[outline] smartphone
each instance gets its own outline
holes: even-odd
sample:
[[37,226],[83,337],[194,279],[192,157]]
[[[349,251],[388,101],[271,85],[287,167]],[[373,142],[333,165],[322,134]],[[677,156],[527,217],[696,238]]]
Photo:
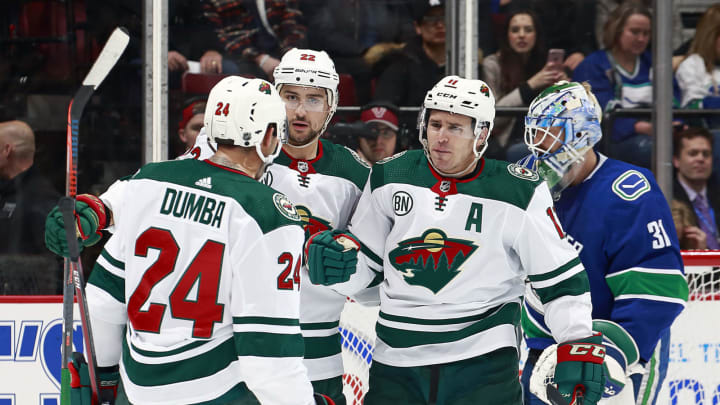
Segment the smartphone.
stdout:
[[557,66],[558,66],[559,69],[561,67],[564,61],[565,53],[564,49],[549,49],[548,54],[547,62]]

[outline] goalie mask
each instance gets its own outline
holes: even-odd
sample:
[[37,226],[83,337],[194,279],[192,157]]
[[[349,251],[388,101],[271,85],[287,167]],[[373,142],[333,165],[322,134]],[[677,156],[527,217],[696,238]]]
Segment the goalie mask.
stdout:
[[429,116],[431,110],[439,110],[467,116],[472,119],[472,133],[463,135],[475,139],[473,150],[475,157],[473,164],[482,157],[488,145],[488,139],[492,130],[495,113],[495,98],[488,85],[484,81],[466,79],[455,76],[447,76],[439,81],[432,89],[427,92],[421,111],[418,117],[418,124],[419,138],[429,162],[437,170],[432,161],[428,145],[427,130]]
[[536,159],[535,168],[546,181],[555,199],[559,198],[560,193],[575,180],[586,152],[599,142],[602,136],[600,125],[602,110],[595,97],[582,84],[575,82],[560,81],[544,90],[530,105],[525,121],[524,141]]
[[324,133],[338,106],[338,92],[339,78],[333,62],[326,52],[307,49],[293,48],[284,55],[274,72],[275,85],[279,93],[283,85],[294,85],[308,87],[322,88],[326,90],[328,103],[330,109],[324,124],[318,134]]
[[[282,147],[287,141],[287,129],[286,116],[284,104],[277,91],[270,83],[260,79],[249,79],[237,76],[229,76],[217,83],[209,93],[204,119],[205,130],[211,140],[220,145],[230,145],[255,148],[258,155],[266,166],[270,164],[279,153]],[[263,155],[261,143],[269,126],[275,127],[275,135],[280,139],[273,153],[267,156]]]

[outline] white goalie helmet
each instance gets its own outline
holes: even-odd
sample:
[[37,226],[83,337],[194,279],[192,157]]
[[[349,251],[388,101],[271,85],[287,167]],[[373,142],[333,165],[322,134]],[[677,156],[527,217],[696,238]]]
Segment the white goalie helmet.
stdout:
[[276,87],[279,93],[283,85],[292,85],[322,88],[326,90],[328,102],[330,109],[327,117],[320,133],[324,132],[337,109],[338,101],[338,92],[339,78],[332,60],[326,52],[307,49],[303,49],[293,48],[284,55],[273,73]]
[[547,182],[555,199],[575,178],[579,170],[573,170],[577,163],[583,161],[586,152],[599,142],[602,136],[600,123],[602,116],[602,110],[596,98],[582,83],[561,81],[545,89],[530,105],[525,121],[525,142],[536,159],[536,169]]
[[[287,131],[286,114],[284,104],[277,90],[269,83],[261,79],[252,79],[236,76],[229,76],[217,83],[210,91],[204,116],[204,124],[205,130],[210,140],[220,145],[232,145],[246,147],[255,147],[259,156],[266,165],[271,163],[279,153],[283,144],[287,142]],[[273,126],[279,141],[275,151],[270,156],[265,156],[260,148],[268,126]]]
[[[486,83],[480,80],[465,79],[457,76],[447,76],[439,81],[432,89],[427,92],[418,120],[419,139],[431,163],[428,147],[427,134],[427,127],[430,110],[439,110],[469,116],[473,121],[473,134],[475,141],[474,153],[477,160],[483,156],[488,144],[488,139],[492,130],[495,114],[495,100],[493,92]],[[478,140],[483,141],[478,144]]]

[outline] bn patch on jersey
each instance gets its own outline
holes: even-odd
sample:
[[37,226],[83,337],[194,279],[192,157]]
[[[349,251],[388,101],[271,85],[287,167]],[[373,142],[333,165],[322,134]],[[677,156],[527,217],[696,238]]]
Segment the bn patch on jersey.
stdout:
[[650,191],[651,187],[649,182],[643,174],[636,170],[628,170],[618,177],[612,184],[612,191],[622,199],[628,201],[632,201],[637,199],[642,195]]
[[301,220],[301,218],[294,206],[289,200],[286,196],[280,193],[275,193],[273,196],[273,201],[276,207],[281,214],[290,220],[299,221]]

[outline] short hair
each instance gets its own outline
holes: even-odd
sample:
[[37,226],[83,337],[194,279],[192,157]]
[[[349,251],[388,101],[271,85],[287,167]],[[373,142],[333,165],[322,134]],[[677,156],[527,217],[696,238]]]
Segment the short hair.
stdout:
[[717,54],[715,44],[717,39],[720,34],[720,2],[708,8],[702,16],[696,27],[696,32],[689,49],[688,54],[698,54],[703,59],[707,72],[711,74],[720,55]]
[[625,25],[630,16],[637,14],[643,15],[652,20],[652,15],[650,9],[643,4],[635,1],[628,1],[622,3],[611,12],[604,26],[602,42],[605,49],[611,49],[618,41],[623,31]]
[[709,142],[711,151],[713,146],[713,137],[709,130],[705,128],[701,127],[691,127],[684,130],[678,131],[673,134],[673,157],[679,157],[683,147],[683,140],[687,139],[688,140],[698,137],[704,138]]

